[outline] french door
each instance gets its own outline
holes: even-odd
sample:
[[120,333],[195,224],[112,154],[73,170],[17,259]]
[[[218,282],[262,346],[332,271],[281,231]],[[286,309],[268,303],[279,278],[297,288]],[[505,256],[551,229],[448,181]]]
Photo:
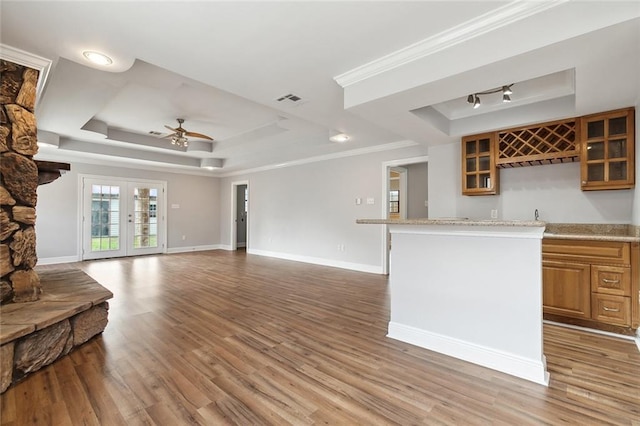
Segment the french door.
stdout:
[[165,245],[165,221],[164,217],[165,183],[161,182],[120,180],[116,179],[83,177],[82,218],[82,260],[163,253]]

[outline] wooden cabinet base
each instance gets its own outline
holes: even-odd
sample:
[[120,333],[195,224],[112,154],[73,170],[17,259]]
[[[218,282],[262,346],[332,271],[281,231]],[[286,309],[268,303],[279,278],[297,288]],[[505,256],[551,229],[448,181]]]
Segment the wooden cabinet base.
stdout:
[[636,330],[630,327],[618,326],[601,322],[588,319],[573,318],[547,313],[543,313],[543,319],[549,321],[573,325],[581,327],[588,328],[629,336],[636,336]]
[[640,327],[640,244],[636,242],[601,241],[545,238],[542,243],[543,265],[543,311],[545,318],[553,316],[557,321],[619,333],[625,330],[630,330],[626,334],[636,334],[632,331]]

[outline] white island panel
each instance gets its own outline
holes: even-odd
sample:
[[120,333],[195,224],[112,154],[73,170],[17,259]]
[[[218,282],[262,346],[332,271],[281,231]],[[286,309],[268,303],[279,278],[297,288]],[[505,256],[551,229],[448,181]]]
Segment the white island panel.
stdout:
[[391,316],[389,326],[389,337],[397,339],[542,384],[548,385],[548,378],[542,347],[542,272],[541,243],[544,226],[476,226],[418,225],[390,225],[392,244],[390,263]]

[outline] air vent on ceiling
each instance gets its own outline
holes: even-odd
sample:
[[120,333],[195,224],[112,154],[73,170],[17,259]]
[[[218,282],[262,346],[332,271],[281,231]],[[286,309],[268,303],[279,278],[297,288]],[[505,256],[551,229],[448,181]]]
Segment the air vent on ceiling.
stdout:
[[290,93],[282,96],[276,99],[279,102],[287,101],[296,103],[302,99],[298,96]]
[[297,107],[304,104],[308,101],[299,96],[291,93],[284,95],[277,98],[275,100],[279,105],[286,108]]
[[149,131],[149,134],[153,136],[161,136],[163,133],[156,131]]

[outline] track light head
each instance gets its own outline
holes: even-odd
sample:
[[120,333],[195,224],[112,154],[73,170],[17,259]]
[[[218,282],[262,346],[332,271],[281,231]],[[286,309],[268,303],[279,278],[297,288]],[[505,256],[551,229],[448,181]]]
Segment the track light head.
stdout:
[[468,95],[467,100],[468,103],[473,105],[474,110],[475,109],[479,108],[481,103],[479,95],[485,95],[496,94],[502,92],[503,98],[502,96],[503,103],[507,103],[512,101],[509,95],[513,93],[511,89],[513,83],[509,85],[505,85],[501,87],[476,93]]

